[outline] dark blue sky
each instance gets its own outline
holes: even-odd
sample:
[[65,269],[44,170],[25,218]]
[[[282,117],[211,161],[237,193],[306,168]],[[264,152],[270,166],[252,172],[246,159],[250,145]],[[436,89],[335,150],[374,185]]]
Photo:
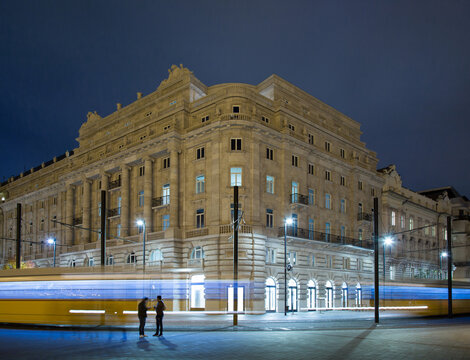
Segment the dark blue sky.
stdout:
[[39,1],[3,0],[0,4],[0,150],[2,155],[0,179],[17,174],[78,146],[75,139],[88,111],[97,111],[102,117],[114,112],[117,101],[127,105],[135,100],[137,90],[147,94],[155,90],[171,65],[183,63],[206,85],[228,82],[258,83],[273,73],[282,77],[362,124],[363,139],[369,148],[377,152],[382,167],[395,162],[406,187],[416,190],[452,185],[463,194],[470,195],[470,153],[468,149],[470,110],[470,1],[349,1],[140,1]]

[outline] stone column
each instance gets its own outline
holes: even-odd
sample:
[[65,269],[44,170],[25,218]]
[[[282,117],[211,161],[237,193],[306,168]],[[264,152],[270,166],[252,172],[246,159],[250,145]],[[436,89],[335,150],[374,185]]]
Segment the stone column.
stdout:
[[146,225],[146,231],[149,233],[153,231],[152,222],[152,202],[153,194],[152,190],[153,166],[153,160],[148,156],[145,160],[144,188],[144,218]]
[[170,152],[170,226],[175,228],[179,226],[179,192],[179,151],[173,148]]
[[125,237],[130,235],[129,228],[129,221],[130,207],[129,194],[130,186],[129,169],[130,169],[127,165],[123,164],[121,167],[121,236]]
[[[86,229],[90,229],[91,225],[90,221],[91,219],[91,208],[90,204],[91,194],[91,180],[85,178],[83,181],[83,188],[84,186],[83,195],[83,227]],[[90,230],[82,230],[82,243],[89,243],[91,240],[91,234]]]
[[[70,225],[74,224],[73,223],[74,213],[74,186],[72,185],[68,185],[67,187],[66,200],[66,219],[64,222]],[[74,235],[73,228],[71,227],[67,227],[66,232],[66,237],[65,235],[67,245],[74,245]]]

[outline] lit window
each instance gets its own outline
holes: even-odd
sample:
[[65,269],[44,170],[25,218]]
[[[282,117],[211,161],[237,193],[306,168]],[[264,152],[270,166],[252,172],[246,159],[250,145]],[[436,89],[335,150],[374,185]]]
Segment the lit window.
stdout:
[[340,204],[340,212],[344,214],[345,212],[346,214],[346,201],[345,199],[341,199]]
[[314,205],[315,201],[315,194],[313,189],[308,189],[308,204],[310,205]]
[[231,181],[231,186],[242,186],[242,168],[235,167],[230,169]]
[[117,225],[117,229],[116,233],[117,237],[120,237],[121,235],[121,224],[119,224]]
[[361,241],[363,240],[363,231],[364,230],[360,229],[358,231],[358,240]]
[[341,226],[340,229],[340,234],[341,240],[343,240],[345,236],[346,232],[345,226]]
[[292,265],[296,265],[296,252],[294,251],[292,251],[288,253],[288,259],[290,264]]
[[329,194],[325,194],[325,208],[327,209],[331,209],[331,195]]
[[157,263],[163,261],[163,255],[160,249],[154,249],[156,250],[152,250],[150,254],[150,260],[149,258],[150,263]]
[[414,228],[414,222],[413,218],[410,217],[409,222],[409,230],[413,230]]
[[396,215],[395,211],[392,211],[391,214],[391,226],[395,226],[396,224]]
[[168,205],[170,202],[170,185],[168,184],[164,184],[162,188],[162,205]]
[[311,219],[311,217],[308,221],[309,238],[311,240],[315,239],[314,238],[314,219]]
[[402,214],[400,217],[400,225],[403,230],[405,227],[405,218]]
[[274,194],[274,177],[272,176],[267,175],[266,178],[266,189],[267,193],[269,193]]
[[196,194],[204,193],[205,191],[205,177],[204,175],[200,175],[196,177]]
[[170,227],[170,216],[168,215],[163,215],[162,217],[163,231],[164,231]]
[[198,247],[193,248],[191,252],[190,258],[193,259],[204,259],[204,251],[202,247],[200,246],[196,246]]
[[276,261],[276,254],[275,249],[271,248],[266,248],[266,263],[275,263]]

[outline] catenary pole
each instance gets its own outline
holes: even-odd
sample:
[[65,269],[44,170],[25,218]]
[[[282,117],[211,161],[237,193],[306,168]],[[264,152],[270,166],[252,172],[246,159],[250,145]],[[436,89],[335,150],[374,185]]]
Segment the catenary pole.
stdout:
[[378,215],[379,211],[378,206],[378,199],[376,196],[374,199],[374,298],[375,320],[375,324],[379,323],[379,248],[378,241],[379,237],[378,220]]
[[17,203],[17,210],[16,221],[17,219],[16,226],[16,268],[19,269],[21,268],[21,211],[21,203]]
[[233,305],[234,309],[233,316],[233,324],[234,326],[238,325],[238,264],[238,231],[239,221],[238,210],[239,206],[238,197],[238,186],[234,186],[234,213],[233,222],[234,230],[233,235],[234,233],[233,240],[233,254],[234,258],[233,273],[234,282],[233,289]]
[[452,301],[452,268],[453,264],[452,247],[452,221],[451,216],[447,216],[447,262],[448,284],[448,317],[451,318],[453,317]]
[[105,266],[106,252],[106,217],[107,213],[106,202],[106,190],[101,190],[101,237],[100,235],[101,241],[101,266],[103,267]]

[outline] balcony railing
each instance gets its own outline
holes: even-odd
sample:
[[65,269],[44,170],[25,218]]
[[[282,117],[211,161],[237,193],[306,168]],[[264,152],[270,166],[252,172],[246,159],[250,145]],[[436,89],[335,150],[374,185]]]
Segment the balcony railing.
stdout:
[[298,204],[307,205],[309,204],[308,200],[308,196],[296,193],[292,193],[294,194],[290,194],[289,199],[291,204]]
[[121,212],[121,208],[119,206],[118,208],[110,209],[107,210],[107,217],[109,218],[113,217],[120,216]]
[[[290,237],[295,237],[303,239],[319,241],[337,244],[346,245],[350,245],[369,249],[373,249],[373,245],[372,241],[361,240],[348,237],[321,232],[291,226],[287,226],[287,230],[286,235]],[[279,227],[278,232],[279,237],[284,237],[284,227]]]
[[72,224],[75,225],[79,225],[83,223],[83,221],[82,217],[76,217],[72,219]]
[[109,182],[108,189],[110,190],[118,188],[121,186],[121,180],[119,177],[117,180],[111,181]]
[[170,201],[170,196],[168,195],[164,195],[166,196],[163,196],[155,198],[152,199],[152,207],[157,207],[162,206],[169,205]]
[[372,214],[361,212],[359,214],[358,212],[357,219],[359,221],[367,221],[371,222],[372,220]]
[[221,120],[250,120],[250,116],[245,114],[237,113],[232,113],[228,114],[225,114],[221,115]]

